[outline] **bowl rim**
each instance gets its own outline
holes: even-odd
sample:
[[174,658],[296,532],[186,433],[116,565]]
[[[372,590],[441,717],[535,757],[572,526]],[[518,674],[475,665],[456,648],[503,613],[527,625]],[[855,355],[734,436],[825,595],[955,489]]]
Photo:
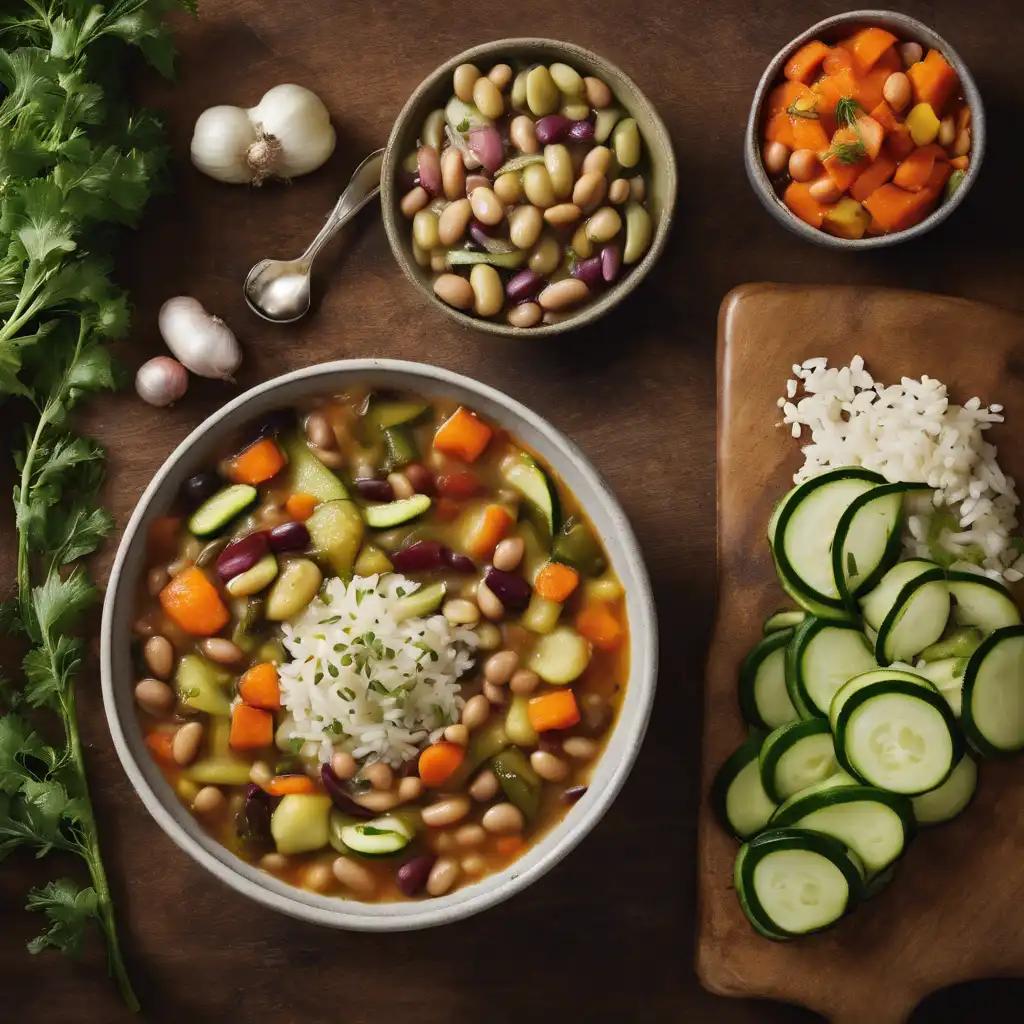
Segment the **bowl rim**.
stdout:
[[[493,387],[442,368],[404,360],[370,358],[332,361],[300,369],[263,382],[233,399],[196,426],[160,466],[136,504],[119,543],[102,609],[100,663],[104,709],[115,749],[133,787],[154,820],[181,850],[229,887],[267,907],[305,921],[347,930],[376,932],[412,930],[450,923],[474,915],[507,899],[536,881],[570,853],[603,817],[621,789],[639,753],[652,710],[658,673],[658,629],[653,594],[640,547],[622,507],[596,469],[568,437],[532,410]],[[627,591],[632,646],[626,694],[636,694],[636,703],[627,719],[624,704],[608,741],[621,751],[604,785],[587,804],[577,804],[580,816],[570,824],[567,814],[512,864],[448,895],[427,900],[377,904],[317,895],[287,884],[241,860],[201,828],[189,812],[177,802],[167,782],[163,797],[154,790],[128,743],[128,730],[139,725],[122,721],[115,689],[114,648],[114,616],[119,597],[135,581],[121,576],[135,537],[167,480],[201,438],[228,420],[229,426],[239,410],[288,385],[307,380],[313,393],[318,381],[393,373],[415,376],[424,382],[462,391],[500,409],[517,431],[526,428],[539,434],[560,457],[572,461],[594,501],[612,521],[623,553],[616,566],[633,584]],[[607,748],[595,765],[595,772],[612,752]]]
[[[384,225],[393,256],[407,278],[426,299],[464,327],[503,337],[521,339],[544,338],[586,326],[603,317],[631,293],[648,274],[663,252],[673,223],[678,189],[678,170],[671,136],[655,106],[629,75],[604,57],[576,44],[546,37],[509,37],[476,45],[452,57],[434,69],[413,90],[395,120],[386,145],[381,177],[381,208]],[[571,57],[579,57],[622,81],[634,94],[663,142],[667,156],[664,169],[666,186],[661,211],[651,244],[643,259],[611,288],[564,320],[531,328],[519,328],[502,321],[472,316],[442,302],[412,269],[411,250],[400,233],[394,193],[394,181],[400,157],[396,150],[398,138],[424,97],[460,64],[509,51],[527,48],[557,50]]]
[[[749,182],[762,204],[774,218],[790,231],[816,244],[835,249],[864,250],[889,247],[923,235],[945,221],[962,202],[973,186],[981,168],[986,147],[986,120],[981,94],[966,62],[944,37],[920,20],[901,12],[884,9],[861,9],[831,16],[817,22],[793,38],[775,54],[757,84],[744,135],[744,164]],[[844,239],[812,227],[791,213],[774,190],[763,166],[759,136],[762,109],[769,90],[776,84],[785,61],[801,45],[840,26],[852,22],[873,22],[898,27],[910,35],[908,41],[918,41],[941,51],[957,72],[971,113],[972,140],[971,159],[967,173],[951,198],[942,202],[928,217],[912,227],[891,234],[853,239]]]

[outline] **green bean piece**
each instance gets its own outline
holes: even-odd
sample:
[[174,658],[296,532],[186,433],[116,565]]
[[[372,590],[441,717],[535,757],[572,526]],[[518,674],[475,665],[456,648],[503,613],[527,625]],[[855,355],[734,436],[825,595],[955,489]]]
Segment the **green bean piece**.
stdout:
[[506,796],[524,815],[528,819],[533,819],[539,808],[541,781],[529,764],[522,751],[515,747],[510,747],[494,757],[491,762],[491,767],[497,777]]
[[606,557],[597,539],[586,522],[578,516],[572,516],[565,523],[553,542],[552,555],[554,560],[573,567],[583,574],[592,577],[600,576],[607,567]]

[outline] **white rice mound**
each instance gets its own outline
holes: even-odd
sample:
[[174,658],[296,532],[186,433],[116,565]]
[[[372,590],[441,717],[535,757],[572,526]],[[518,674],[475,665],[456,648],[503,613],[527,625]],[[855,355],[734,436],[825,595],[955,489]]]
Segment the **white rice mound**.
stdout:
[[813,358],[795,366],[778,405],[794,437],[802,438],[807,427],[811,443],[803,445],[804,464],[793,478],[797,484],[833,467],[860,466],[877,471],[890,482],[925,482],[934,493],[908,496],[907,526],[903,539],[905,556],[928,558],[1013,583],[1024,577],[1024,558],[1013,539],[1018,525],[1015,483],[999,467],[996,447],[983,438],[991,424],[1003,422],[1002,405],[983,406],[976,396],[961,406],[950,402],[946,385],[925,375],[919,380],[905,377],[897,384],[887,386],[874,381],[858,354],[848,366],[829,368],[826,357]]
[[441,615],[395,621],[395,602],[417,590],[421,584],[395,573],[354,578],[349,584],[338,578],[330,579],[321,593],[304,611],[282,627],[284,646],[293,660],[279,667],[283,706],[294,721],[287,724],[287,737],[305,744],[303,752],[327,762],[335,750],[348,750],[354,757],[385,761],[394,768],[418,755],[422,746],[439,738],[445,726],[458,721],[463,705],[459,680],[473,665],[478,635],[471,629],[453,626]]

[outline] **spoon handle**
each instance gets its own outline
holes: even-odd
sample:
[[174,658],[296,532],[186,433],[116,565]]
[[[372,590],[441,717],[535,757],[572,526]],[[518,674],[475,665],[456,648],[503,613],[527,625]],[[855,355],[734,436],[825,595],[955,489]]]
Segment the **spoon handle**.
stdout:
[[379,193],[384,150],[380,149],[371,154],[356,168],[349,183],[323,226],[301,257],[301,261],[310,264],[324,244],[345,224]]

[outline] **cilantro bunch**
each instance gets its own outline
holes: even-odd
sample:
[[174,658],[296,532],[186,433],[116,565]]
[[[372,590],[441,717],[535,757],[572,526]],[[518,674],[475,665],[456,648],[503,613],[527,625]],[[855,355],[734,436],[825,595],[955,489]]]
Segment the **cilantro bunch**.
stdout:
[[171,74],[174,48],[161,16],[176,5],[194,10],[194,0],[6,0],[0,19],[0,401],[16,399],[28,410],[24,449],[14,452],[20,479],[13,493],[18,545],[17,594],[0,608],[0,627],[28,642],[19,680],[0,690],[0,859],[21,846],[41,856],[55,849],[80,855],[89,873],[88,886],[63,877],[28,893],[28,909],[43,913],[46,929],[28,945],[33,953],[51,946],[77,955],[90,920],[98,923],[106,936],[111,971],[128,1006],[139,1008],[122,960],[86,777],[75,707],[75,682],[85,648],[76,631],[98,592],[79,560],[93,552],[114,525],[111,515],[97,504],[104,454],[97,444],[74,433],[70,414],[84,398],[114,385],[114,369],[106,344],[128,330],[127,296],[110,279],[113,228],[135,225],[166,161],[161,125],[151,112],[132,112],[118,91],[133,47],[162,74]]

